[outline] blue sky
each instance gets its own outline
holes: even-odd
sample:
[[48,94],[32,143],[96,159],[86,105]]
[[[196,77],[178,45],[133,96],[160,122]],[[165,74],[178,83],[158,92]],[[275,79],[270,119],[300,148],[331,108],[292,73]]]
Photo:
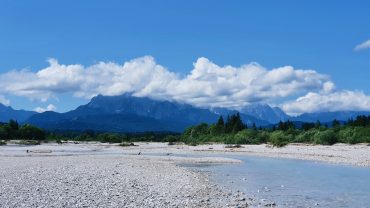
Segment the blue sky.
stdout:
[[[370,47],[357,51],[353,49],[370,38],[369,15],[370,5],[367,1],[280,1],[86,1],[17,1],[5,0],[0,2],[0,73],[5,74],[12,70],[21,70],[26,68],[32,72],[36,72],[49,66],[46,60],[53,57],[63,65],[80,64],[86,67],[96,64],[102,61],[107,62],[111,61],[120,64],[144,56],[154,57],[155,63],[164,67],[170,71],[186,77],[194,68],[193,64],[201,57],[205,57],[211,62],[219,66],[230,65],[236,67],[253,62],[257,62],[268,70],[285,66],[291,66],[295,69],[314,70],[318,73],[328,75],[336,91],[347,90],[355,92],[360,91],[366,96],[370,94],[370,86],[368,80],[370,76]],[[0,89],[0,94],[13,108],[33,109],[37,107],[45,108],[49,104],[55,106],[57,111],[66,111],[88,102],[88,97],[76,96],[73,91],[63,90],[53,90],[49,99],[40,99]],[[318,93],[320,89],[310,89],[305,92],[295,93],[261,101],[276,104],[305,95],[313,90]]]

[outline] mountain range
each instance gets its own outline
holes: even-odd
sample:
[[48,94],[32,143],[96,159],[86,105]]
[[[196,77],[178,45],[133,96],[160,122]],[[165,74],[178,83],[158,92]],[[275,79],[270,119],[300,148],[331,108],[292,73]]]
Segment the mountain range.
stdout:
[[64,113],[60,113],[49,111],[41,113],[37,113],[32,111],[18,110],[0,104],[0,122],[5,122],[12,118],[22,123],[29,123],[40,127],[49,130],[81,131],[90,129],[95,131],[128,132],[163,131],[181,132],[186,128],[203,122],[208,123],[215,123],[221,114],[225,120],[229,114],[239,113],[243,121],[248,125],[254,123],[258,126],[270,126],[279,122],[289,120],[297,122],[315,122],[319,120],[324,123],[329,122],[335,119],[345,121],[350,118],[354,118],[359,115],[370,115],[370,112],[364,111],[345,111],[333,112],[305,113],[296,117],[292,117],[288,115],[278,107],[271,107],[266,104],[256,104],[250,105],[238,110],[233,110],[221,108],[206,109],[172,101],[162,101],[153,99],[146,97],[136,97],[129,94],[125,94],[118,96],[105,96],[99,95],[91,99],[88,104],[80,106],[74,110]]
[[11,107],[10,106],[6,106],[0,103],[0,122],[6,122],[12,119],[19,121],[24,121],[29,118],[33,115],[37,114],[37,113],[33,111],[19,110],[15,110]]

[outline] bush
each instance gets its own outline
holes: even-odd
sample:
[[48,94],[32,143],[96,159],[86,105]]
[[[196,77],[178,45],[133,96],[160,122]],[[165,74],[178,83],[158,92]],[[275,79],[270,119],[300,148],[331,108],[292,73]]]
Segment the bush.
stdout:
[[235,140],[235,144],[256,144],[258,143],[257,136],[257,131],[252,129],[245,129],[241,131],[240,131],[234,136]]
[[313,141],[314,136],[318,130],[316,129],[309,129],[311,130],[303,131],[299,134],[297,135],[293,141],[293,142],[300,143],[312,143]]
[[329,129],[325,130],[317,131],[314,135],[314,142],[315,144],[332,145],[338,142],[338,139],[336,134],[333,129]]
[[117,134],[111,133],[105,133],[103,134],[99,134],[97,137],[98,140],[103,143],[121,143],[128,138],[124,135]]
[[118,145],[120,146],[126,147],[129,146],[137,146],[139,145],[135,145],[135,144],[131,142],[132,143],[123,142]]
[[29,140],[45,140],[46,137],[44,131],[37,127],[27,124],[23,126],[19,129],[20,134],[20,138],[22,139]]
[[8,136],[7,131],[5,126],[0,126],[0,140],[7,140],[8,138]]
[[270,134],[270,140],[269,140],[272,145],[277,147],[281,147],[287,145],[292,139],[292,135],[286,134],[283,131],[279,130],[277,131],[275,131]]
[[174,143],[179,141],[181,139],[177,136],[171,135],[169,135],[165,137],[164,140],[165,142]]
[[0,140],[0,146],[8,144],[4,141]]
[[355,133],[354,128],[350,127],[346,128],[344,128],[339,130],[337,134],[338,140],[339,142],[353,144],[358,143],[358,141],[356,141],[356,139],[354,135]]
[[253,144],[259,144],[266,143],[268,142],[270,137],[270,133],[267,131],[259,131],[257,135],[256,142]]

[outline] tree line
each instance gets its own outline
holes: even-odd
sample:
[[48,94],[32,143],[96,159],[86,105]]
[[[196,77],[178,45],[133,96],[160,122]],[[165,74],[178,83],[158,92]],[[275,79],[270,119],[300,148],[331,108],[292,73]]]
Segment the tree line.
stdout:
[[141,141],[168,142],[171,144],[177,142],[183,142],[187,144],[194,145],[202,143],[212,142],[230,144],[256,144],[269,143],[275,146],[283,146],[289,143],[305,143],[331,145],[339,142],[352,144],[359,143],[370,143],[370,116],[358,116],[345,122],[341,122],[337,120],[333,120],[330,125],[323,124],[319,121],[312,123],[302,123],[299,125],[291,121],[281,121],[276,125],[271,126],[267,128],[258,127],[253,123],[249,126],[243,122],[239,114],[237,113],[226,117],[226,120],[221,115],[215,124],[202,123],[188,128],[181,134],[170,132],[156,132],[134,133],[126,134],[120,133],[96,132],[92,130],[88,130],[81,132],[55,131],[49,132],[29,124],[19,125],[17,121],[11,120],[7,123],[0,123],[0,142],[3,140],[23,140],[54,141],[61,142],[65,140],[82,141],[96,141],[114,143],[133,142]]
[[21,125],[19,125],[17,121],[11,119],[8,123],[4,123],[0,124],[0,140],[45,140],[46,136],[46,133],[41,129],[35,126],[27,124]]
[[16,120],[11,120],[7,123],[0,123],[0,145],[5,145],[6,141],[13,140],[33,140],[38,142],[20,142],[20,144],[37,144],[43,141],[55,141],[61,143],[68,140],[73,141],[82,141],[86,142],[91,141],[96,141],[106,143],[118,143],[138,141],[149,142],[149,141],[156,142],[166,142],[178,140],[179,134],[172,132],[155,132],[133,133],[123,134],[125,133],[103,132],[97,132],[93,130],[86,130],[81,132],[71,131],[46,131],[42,129],[32,125],[28,124],[20,125]]
[[301,123],[300,127],[291,121],[281,121],[276,125],[274,125],[270,128],[265,128],[257,127],[254,123],[249,127],[245,124],[242,121],[238,113],[227,117],[226,122],[221,115],[215,124],[209,125],[205,123],[187,128],[183,134],[181,140],[189,144],[193,144],[209,142],[217,142],[229,144],[254,144],[269,143],[275,146],[283,146],[289,143],[305,143],[331,145],[337,143],[347,143],[351,144],[360,143],[370,143],[370,116],[358,116],[354,119],[349,120],[343,124],[337,120],[333,120],[331,124],[323,124],[319,121],[312,123]]

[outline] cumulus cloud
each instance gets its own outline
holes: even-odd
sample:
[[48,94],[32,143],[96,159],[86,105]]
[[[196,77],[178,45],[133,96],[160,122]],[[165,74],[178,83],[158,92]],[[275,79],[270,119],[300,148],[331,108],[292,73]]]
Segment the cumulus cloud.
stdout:
[[280,67],[269,70],[256,63],[252,63],[238,67],[230,66],[220,66],[205,58],[200,58],[194,63],[194,67],[188,75],[181,76],[156,63],[153,57],[147,56],[127,61],[122,65],[110,62],[102,62],[87,67],[78,64],[72,65],[59,64],[57,60],[49,59],[49,66],[36,72],[28,70],[16,70],[0,75],[0,88],[4,93],[27,97],[31,99],[46,101],[53,97],[57,97],[59,93],[71,92],[77,97],[90,98],[98,94],[107,95],[118,95],[129,92],[136,96],[147,96],[158,99],[173,100],[203,107],[221,107],[238,108],[254,102],[265,102],[290,96],[299,95],[312,91],[317,92],[331,92],[335,87],[328,76],[309,70],[295,69],[291,66]]
[[370,111],[370,97],[360,91],[336,91],[338,92],[328,93],[329,94],[310,92],[303,96],[296,99],[297,100],[287,102],[282,105],[282,109],[286,112],[292,115],[297,115],[302,113],[321,112],[327,111],[331,112],[347,110],[362,111]]
[[6,106],[9,106],[10,104],[10,100],[6,99],[3,95],[0,95],[0,104],[2,104]]
[[368,40],[367,40],[362,43],[358,45],[353,49],[356,51],[358,51],[370,48],[370,39]]
[[56,109],[56,108],[53,104],[49,104],[46,108],[38,107],[33,110],[39,113],[41,113],[47,111],[55,111]]

